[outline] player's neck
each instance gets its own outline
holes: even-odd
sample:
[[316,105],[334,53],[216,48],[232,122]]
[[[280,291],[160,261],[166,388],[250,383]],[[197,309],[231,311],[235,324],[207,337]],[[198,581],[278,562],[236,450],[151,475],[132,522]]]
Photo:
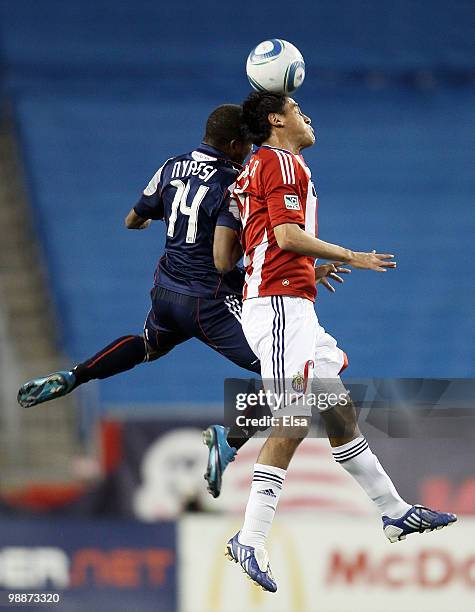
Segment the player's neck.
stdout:
[[274,134],[272,134],[269,139],[263,142],[263,146],[269,146],[289,151],[295,154],[299,154],[301,149],[300,145],[293,142],[289,139],[287,137]]

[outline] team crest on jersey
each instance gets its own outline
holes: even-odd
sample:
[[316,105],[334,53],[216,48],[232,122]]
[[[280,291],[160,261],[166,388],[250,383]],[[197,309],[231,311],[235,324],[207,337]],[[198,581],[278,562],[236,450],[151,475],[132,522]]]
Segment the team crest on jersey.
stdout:
[[284,203],[286,208],[290,210],[300,210],[300,205],[299,200],[297,195],[284,195]]
[[300,393],[306,390],[306,381],[304,376],[302,373],[298,372],[292,379],[292,387],[294,391]]

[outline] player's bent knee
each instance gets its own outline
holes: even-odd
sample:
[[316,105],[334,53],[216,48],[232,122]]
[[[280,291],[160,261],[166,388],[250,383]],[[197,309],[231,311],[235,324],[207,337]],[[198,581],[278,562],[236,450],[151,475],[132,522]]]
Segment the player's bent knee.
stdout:
[[321,415],[325,425],[328,437],[331,439],[352,439],[359,431],[357,421],[357,415],[354,405],[348,395],[347,399],[338,403],[331,408],[322,412]]
[[292,440],[300,442],[308,435],[311,423],[311,417],[294,415],[281,417],[278,424],[273,427],[272,433],[272,437],[282,440]]
[[340,401],[331,405],[326,409],[320,412],[323,414],[338,414],[342,418],[348,421],[354,421],[356,418],[356,412],[355,407],[349,395],[345,396],[347,397],[342,397]]
[[143,335],[143,339],[145,348],[145,360],[143,361],[150,362],[156,360],[164,354],[165,353],[161,352],[151,345]]

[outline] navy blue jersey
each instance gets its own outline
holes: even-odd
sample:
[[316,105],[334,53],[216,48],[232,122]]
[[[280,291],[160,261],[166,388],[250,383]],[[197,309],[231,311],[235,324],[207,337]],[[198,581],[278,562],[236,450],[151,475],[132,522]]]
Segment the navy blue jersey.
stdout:
[[167,160],[150,181],[134,210],[143,219],[164,220],[166,229],[165,251],[158,264],[155,275],[155,285],[190,296],[199,297],[219,297],[231,293],[242,294],[243,271],[237,267],[226,275],[219,274],[214,265],[213,246],[215,228],[218,224],[239,231],[239,224],[229,209],[229,199],[230,191],[241,168],[222,153],[210,146],[203,144],[196,150]]

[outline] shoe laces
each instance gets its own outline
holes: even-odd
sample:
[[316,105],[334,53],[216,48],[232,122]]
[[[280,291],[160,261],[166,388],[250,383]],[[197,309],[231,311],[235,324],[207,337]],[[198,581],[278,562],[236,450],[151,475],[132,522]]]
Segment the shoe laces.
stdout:
[[270,572],[268,552],[263,548],[254,548],[254,556],[258,565],[259,569],[263,572]]

